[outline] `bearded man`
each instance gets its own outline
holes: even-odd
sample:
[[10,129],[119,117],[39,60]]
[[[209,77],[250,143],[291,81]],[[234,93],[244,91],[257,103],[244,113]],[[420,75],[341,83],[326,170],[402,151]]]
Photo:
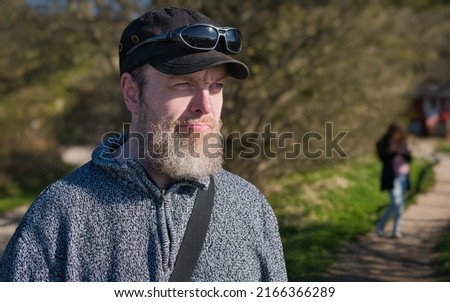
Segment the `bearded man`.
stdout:
[[248,76],[248,67],[229,56],[241,51],[241,34],[237,29],[219,26],[209,18],[195,11],[175,8],[166,8],[148,12],[133,21],[125,28],[120,41],[119,52],[122,96],[131,115],[130,132],[110,137],[93,152],[92,160],[62,179],[50,185],[32,204],[5,250],[1,265],[0,280],[7,281],[288,281],[276,218],[266,199],[252,184],[221,168],[223,159],[220,132],[224,85],[228,77],[244,79]]

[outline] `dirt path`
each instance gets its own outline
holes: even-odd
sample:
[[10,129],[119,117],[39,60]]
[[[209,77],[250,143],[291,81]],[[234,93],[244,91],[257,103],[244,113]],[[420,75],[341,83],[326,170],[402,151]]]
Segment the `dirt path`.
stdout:
[[[440,281],[433,263],[435,258],[434,250],[439,234],[450,224],[450,154],[438,154],[439,163],[434,168],[436,179],[436,184],[433,189],[426,193],[418,196],[415,204],[409,206],[403,217],[401,228],[403,237],[399,239],[393,239],[386,237],[379,238],[374,232],[363,237],[355,242],[347,244],[339,256],[338,262],[333,265],[329,273],[324,277],[324,281]],[[422,149],[416,149],[416,155],[426,155],[432,148],[421,145]],[[386,227],[386,233],[393,228],[389,223]]]

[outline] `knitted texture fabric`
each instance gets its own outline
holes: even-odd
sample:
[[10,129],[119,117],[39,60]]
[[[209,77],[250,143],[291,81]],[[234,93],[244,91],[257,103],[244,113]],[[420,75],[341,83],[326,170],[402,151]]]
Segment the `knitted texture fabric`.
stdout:
[[[180,180],[161,191],[148,176],[144,168],[136,160],[129,160],[121,164],[112,157],[112,151],[123,138],[99,146],[93,153],[92,160],[65,177],[46,188],[29,208],[4,252],[0,266],[0,281],[168,281],[173,269],[176,258],[193,206],[198,190],[205,190],[209,185],[209,176],[196,181]],[[213,211],[202,251],[192,277],[191,281],[288,281],[276,217],[264,196],[252,184],[233,174],[222,170],[214,176],[215,192]]]

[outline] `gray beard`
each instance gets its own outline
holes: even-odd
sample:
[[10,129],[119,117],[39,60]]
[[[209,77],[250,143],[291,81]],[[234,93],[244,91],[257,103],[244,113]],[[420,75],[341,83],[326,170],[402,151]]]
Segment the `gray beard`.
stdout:
[[195,180],[209,175],[213,175],[219,172],[223,164],[223,158],[222,137],[220,133],[221,122],[216,122],[213,127],[212,132],[206,133],[199,132],[187,133],[180,133],[178,129],[179,122],[172,123],[162,120],[157,123],[143,121],[140,117],[138,124],[138,130],[144,137],[144,142],[139,144],[143,149],[143,154],[152,170],[170,177],[173,179],[186,179]]

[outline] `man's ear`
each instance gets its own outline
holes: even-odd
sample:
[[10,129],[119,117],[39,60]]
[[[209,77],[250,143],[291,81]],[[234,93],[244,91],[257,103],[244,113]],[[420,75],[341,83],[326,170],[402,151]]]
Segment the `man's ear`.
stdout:
[[124,101],[128,109],[132,114],[137,112],[138,110],[139,105],[138,96],[138,88],[136,84],[133,79],[132,75],[129,73],[124,73],[121,77],[121,88]]

